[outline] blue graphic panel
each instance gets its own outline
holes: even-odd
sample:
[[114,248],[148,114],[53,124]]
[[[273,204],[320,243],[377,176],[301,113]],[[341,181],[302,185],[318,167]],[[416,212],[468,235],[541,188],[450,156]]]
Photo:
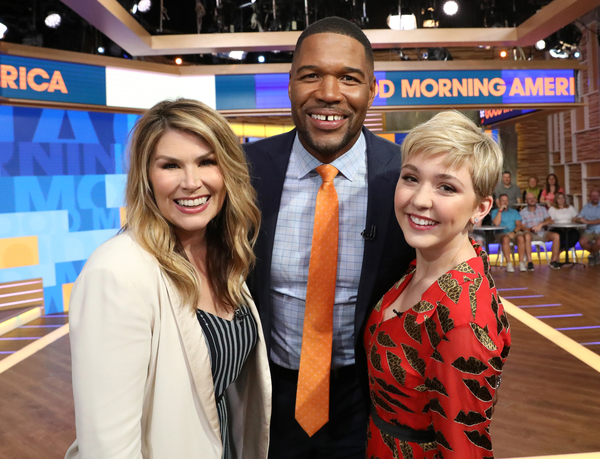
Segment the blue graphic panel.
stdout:
[[106,197],[106,208],[119,208],[125,206],[125,195],[126,175],[108,175],[105,177]]
[[50,211],[36,212],[14,213],[0,213],[0,238],[9,238],[38,235],[60,235],[68,232],[68,211]]
[[85,261],[98,246],[116,234],[120,227],[120,208],[124,205],[125,169],[125,156],[128,134],[140,115],[116,114],[50,109],[0,106],[0,238],[34,236],[38,237],[39,265],[0,270],[0,283],[43,277],[46,313],[63,312],[62,284],[74,282]]
[[255,82],[255,75],[216,75],[215,80],[216,102],[217,110],[240,109],[256,109]]
[[408,133],[396,133],[394,134],[395,138],[395,143],[399,145],[402,145],[403,142]]
[[[14,140],[13,112],[13,107],[0,105],[0,143],[5,142],[13,142]],[[0,154],[1,156],[1,149]]]
[[291,104],[288,95],[289,74],[259,74],[255,76],[256,92],[256,108],[290,108]]

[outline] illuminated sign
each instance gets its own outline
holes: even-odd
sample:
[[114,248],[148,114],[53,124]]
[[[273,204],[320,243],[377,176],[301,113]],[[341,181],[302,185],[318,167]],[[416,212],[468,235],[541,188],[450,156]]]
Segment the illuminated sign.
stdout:
[[511,109],[487,109],[485,110],[480,110],[480,120],[482,125],[490,125],[501,121],[518,117],[525,114],[534,112],[537,110],[525,109],[521,110]]
[[106,105],[105,69],[101,67],[11,56],[1,55],[0,60],[0,96],[7,98],[50,101],[99,105]]
[[[145,109],[166,98],[187,97],[200,100],[219,110],[289,109],[288,86],[289,74],[185,75],[68,63],[46,60],[0,55],[0,97],[8,98],[98,105],[127,108]],[[562,70],[471,70],[376,72],[377,91],[373,106],[500,106],[510,104],[559,104],[576,102],[575,69]]]
[[574,103],[576,99],[575,70],[502,70],[466,71],[398,72],[378,72],[378,93],[374,105],[400,106],[405,105],[462,105]]
[[[374,72],[377,79],[377,93],[373,106],[480,105],[574,103],[576,99],[575,70],[481,70],[382,72]],[[217,109],[258,109],[269,108],[284,109],[290,107],[287,91],[289,76],[285,74],[271,74],[269,75],[216,75],[215,80]]]

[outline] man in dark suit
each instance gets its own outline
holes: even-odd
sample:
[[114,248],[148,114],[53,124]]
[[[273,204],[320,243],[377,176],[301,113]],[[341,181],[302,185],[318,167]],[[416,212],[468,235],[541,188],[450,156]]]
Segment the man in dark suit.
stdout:
[[[338,18],[327,18],[311,25],[302,34],[297,43],[290,73],[289,94],[296,129],[288,133],[247,145],[246,149],[263,219],[260,235],[256,246],[257,264],[248,283],[260,312],[270,357],[273,382],[273,414],[271,426],[270,458],[364,458],[369,407],[366,363],[363,345],[364,324],[369,311],[392,285],[401,278],[415,254],[405,242],[394,215],[393,195],[401,166],[400,150],[398,146],[374,135],[362,125],[375,96],[376,86],[371,45],[362,31],[351,22]],[[307,432],[296,420],[295,411],[304,317],[316,197],[322,181],[315,168],[323,164],[330,164],[340,171],[333,180],[339,201],[339,240],[333,311],[333,329],[328,420],[314,432]]]

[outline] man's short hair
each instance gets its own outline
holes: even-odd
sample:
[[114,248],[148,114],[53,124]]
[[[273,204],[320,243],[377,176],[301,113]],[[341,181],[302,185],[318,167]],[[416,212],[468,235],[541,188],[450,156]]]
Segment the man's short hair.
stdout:
[[511,176],[511,172],[507,170],[505,172],[504,170],[502,174],[504,174],[502,175],[507,174]]
[[508,197],[506,198],[509,199],[508,195],[504,193],[502,194],[500,194],[498,198],[499,199],[500,199],[504,196]]
[[298,39],[294,52],[294,61],[299,53],[303,41],[309,36],[322,33],[331,33],[343,35],[353,38],[363,45],[368,66],[372,69],[374,66],[374,59],[372,47],[370,42],[362,30],[355,24],[345,19],[336,16],[332,16],[317,21],[309,25],[302,33]]

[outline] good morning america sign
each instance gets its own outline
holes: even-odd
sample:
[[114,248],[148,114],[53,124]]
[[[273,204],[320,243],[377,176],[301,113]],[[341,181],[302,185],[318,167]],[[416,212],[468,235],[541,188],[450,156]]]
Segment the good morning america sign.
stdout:
[[106,105],[105,67],[102,67],[12,56],[0,55],[0,97],[8,98],[73,103],[81,103],[97,105]]
[[[373,106],[481,105],[575,103],[576,97],[575,70],[539,70],[475,70],[374,72],[377,79],[377,93]],[[215,76],[217,109],[249,109],[290,108],[287,90],[289,76],[285,74],[270,74],[268,75],[219,75]]]

